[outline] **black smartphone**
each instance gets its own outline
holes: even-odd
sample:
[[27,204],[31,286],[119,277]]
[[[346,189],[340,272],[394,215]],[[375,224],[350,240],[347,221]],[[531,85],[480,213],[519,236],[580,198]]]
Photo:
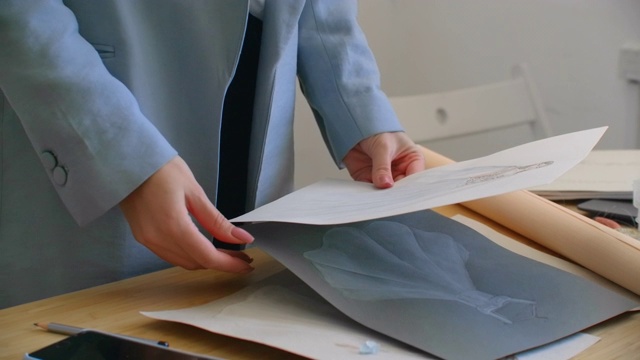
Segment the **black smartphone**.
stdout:
[[638,210],[633,205],[631,201],[608,200],[600,199],[593,199],[577,204],[578,209],[588,212],[592,216],[599,216],[614,219],[623,222],[627,224],[634,225],[636,220],[635,220],[638,215]]
[[105,360],[136,359],[145,360],[149,359],[160,360],[221,360],[217,358],[205,356],[172,349],[167,347],[113,334],[90,330],[86,330],[38,350],[25,355],[23,359],[28,360],[52,360],[63,359],[73,360],[98,359]]

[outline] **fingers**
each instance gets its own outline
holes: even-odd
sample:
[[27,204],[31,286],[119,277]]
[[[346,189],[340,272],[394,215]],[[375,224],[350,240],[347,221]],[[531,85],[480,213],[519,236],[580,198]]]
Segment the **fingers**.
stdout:
[[375,187],[383,189],[393,187],[394,181],[391,169],[392,158],[391,154],[386,146],[380,146],[373,151],[372,157],[371,179]]
[[397,156],[392,166],[392,170],[395,181],[399,181],[403,178],[422,171],[425,169],[425,162],[423,153],[416,147],[413,147],[413,149],[406,150],[405,152]]
[[222,240],[234,243],[248,243],[253,241],[253,237],[245,231],[234,226],[220,214],[210,202],[185,163],[177,156],[159,170],[120,203],[121,208],[130,226],[135,238],[161,258],[175,265],[188,269],[214,269],[231,272],[248,272],[252,270],[249,257],[220,251],[201,233],[191,218],[190,213],[207,229]]
[[231,256],[227,253],[219,251],[212,244],[198,229],[186,212],[177,217],[170,219],[165,219],[167,226],[151,232],[134,231],[134,235],[138,241],[147,247],[159,257],[170,263],[190,270],[203,269],[214,269],[222,271],[242,273],[250,272],[254,269],[248,264],[250,260],[249,256]]
[[199,188],[192,193],[187,195],[186,201],[188,210],[201,225],[218,240],[234,244],[247,244],[252,243],[255,238],[245,230],[234,225],[225,218],[214,206],[209,200],[203,190]]
[[373,183],[377,188],[387,188],[393,186],[393,178],[391,170],[391,156],[389,147],[384,138],[384,134],[375,135],[363,140],[347,153],[343,161],[349,171],[350,175],[354,180]]
[[422,171],[425,170],[425,160],[423,155],[420,151],[419,153],[415,155],[415,159],[412,160],[407,168],[406,172],[405,172],[407,177],[408,176]]
[[367,182],[372,183],[371,174],[371,168],[369,164],[370,160],[369,155],[365,154],[360,148],[360,145],[358,145],[348,153],[343,160],[343,161],[346,166],[350,176],[356,181]]
[[[205,229],[219,240],[236,244],[244,244],[253,242],[253,236],[244,230],[234,226],[216,209],[199,186],[194,186],[185,194],[185,200],[188,211]],[[249,256],[244,257],[236,255],[232,256],[227,252],[217,250],[209,240],[199,231],[192,221],[192,228],[185,234],[186,238],[180,243],[182,251],[193,259],[194,263],[201,268],[208,269],[214,269],[223,271],[244,273],[254,270],[249,264]]]
[[187,196],[187,207],[196,220],[210,233],[217,239],[232,244],[251,244],[255,238],[245,230],[234,225],[221,214],[209,200],[202,189],[198,188],[194,193]]
[[424,170],[425,166],[423,153],[404,132],[393,132],[374,135],[363,140],[347,153],[343,161],[348,169],[351,176],[354,180],[371,182],[377,187],[382,189],[392,187],[395,182],[405,177]]
[[242,251],[226,250],[218,250],[225,253],[231,256],[236,257],[243,261],[247,263],[252,263],[254,259],[247,254],[247,253]]
[[226,252],[220,251],[214,247],[210,240],[205,237],[191,221],[192,227],[187,231],[183,232],[181,241],[178,243],[180,247],[180,253],[184,255],[183,258],[187,260],[192,259],[191,263],[184,267],[188,269],[212,269],[229,272],[242,273],[246,273],[254,270],[249,264],[250,257],[232,256]]
[[392,163],[396,154],[396,149],[395,136],[390,133],[384,133],[382,134],[375,135],[363,141],[362,146],[364,150],[371,158],[371,182],[377,187],[382,189],[392,187],[394,183],[392,168]]
[[[243,229],[235,226],[230,222],[217,210],[200,189],[193,194],[188,195],[186,200],[189,211],[202,226],[218,240],[235,244],[247,244],[253,242],[253,236]],[[199,239],[194,238],[186,244],[190,247],[186,250],[192,256],[197,263],[208,269],[215,269],[224,271],[245,273],[254,269],[248,264],[252,259],[247,255],[241,252],[236,252],[222,251],[215,248],[199,231],[195,231],[192,235],[200,237],[206,240],[206,244]]]

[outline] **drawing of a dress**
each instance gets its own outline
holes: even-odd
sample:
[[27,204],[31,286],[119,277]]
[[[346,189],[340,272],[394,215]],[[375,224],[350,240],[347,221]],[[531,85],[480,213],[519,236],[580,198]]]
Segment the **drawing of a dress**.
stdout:
[[438,168],[430,169],[431,173],[429,177],[419,180],[422,183],[428,184],[428,190],[433,193],[444,193],[451,190],[490,182],[496,180],[513,176],[520,173],[527,172],[553,165],[554,161],[545,161],[543,162],[535,163],[524,165],[506,165],[484,166],[478,166],[465,168],[452,171],[446,168],[440,169]]
[[469,255],[468,251],[447,234],[425,231],[411,228],[401,223],[389,221],[379,221],[368,224],[365,228],[345,227],[333,228],[324,234],[322,248],[303,253],[305,257],[319,270],[325,280],[333,287],[339,290],[345,297],[361,300],[382,300],[414,298],[438,299],[456,301],[473,307],[482,313],[498,319],[506,323],[534,318],[536,314],[535,302],[517,299],[506,296],[496,296],[477,290],[470,277],[465,265]]
[[[501,178],[507,177],[523,172],[548,166],[554,163],[553,161],[546,161],[544,162],[537,163],[521,166],[510,166],[494,167],[493,169],[489,170],[480,168],[478,169],[472,169],[479,173],[469,176],[464,184],[467,185],[481,183]],[[480,169],[484,171],[479,172]]]

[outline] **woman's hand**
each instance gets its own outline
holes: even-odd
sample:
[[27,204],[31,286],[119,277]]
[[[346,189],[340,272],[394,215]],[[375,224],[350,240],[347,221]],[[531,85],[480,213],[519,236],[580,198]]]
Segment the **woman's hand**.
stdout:
[[389,188],[397,181],[407,176],[425,169],[425,162],[423,154],[415,143],[403,132],[388,132],[372,136],[363,140],[348,152],[343,161],[354,180],[373,183],[377,188]]
[[243,252],[237,251],[218,250],[198,229],[192,217],[218,240],[234,244],[245,244],[253,242],[253,237],[244,230],[231,224],[211,203],[186,164],[180,157],[176,157],[162,167],[119,204],[130,226],[135,238],[161,258],[175,265],[188,269],[215,269],[230,272],[246,273],[254,269],[248,264],[253,260]]

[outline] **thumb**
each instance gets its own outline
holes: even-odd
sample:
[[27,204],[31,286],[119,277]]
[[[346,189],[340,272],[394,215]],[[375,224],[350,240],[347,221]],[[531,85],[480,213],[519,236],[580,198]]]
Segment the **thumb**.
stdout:
[[383,189],[393,187],[394,182],[391,169],[391,164],[392,158],[387,149],[377,149],[371,153],[372,163],[372,168],[371,179],[375,187]]
[[191,213],[200,224],[211,234],[217,239],[221,241],[233,244],[247,244],[253,242],[254,237],[245,230],[236,226],[227,220],[215,207],[209,200],[203,192],[201,194],[187,200]]

